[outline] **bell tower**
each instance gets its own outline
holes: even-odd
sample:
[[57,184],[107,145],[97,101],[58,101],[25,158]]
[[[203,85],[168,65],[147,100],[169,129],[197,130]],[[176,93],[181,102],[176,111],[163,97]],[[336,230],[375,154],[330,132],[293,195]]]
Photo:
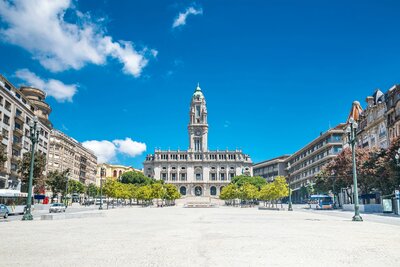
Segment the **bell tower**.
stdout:
[[192,97],[190,108],[190,121],[188,126],[189,136],[189,151],[202,152],[208,151],[208,130],[207,115],[206,102],[203,94],[198,84],[196,89]]

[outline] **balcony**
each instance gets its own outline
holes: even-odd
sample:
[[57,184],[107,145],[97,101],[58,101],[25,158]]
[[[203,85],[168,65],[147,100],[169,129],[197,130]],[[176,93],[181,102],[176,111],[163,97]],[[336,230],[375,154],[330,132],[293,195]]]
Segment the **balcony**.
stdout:
[[13,162],[19,162],[20,160],[20,156],[14,155],[12,155],[11,160]]
[[23,132],[22,129],[18,128],[14,128],[14,134],[18,134],[19,136],[23,136]]
[[23,125],[25,122],[25,121],[22,115],[23,114],[16,114],[15,116],[15,120],[21,122]]
[[12,144],[14,148],[16,148],[20,150],[21,148],[22,150],[22,142],[13,142]]

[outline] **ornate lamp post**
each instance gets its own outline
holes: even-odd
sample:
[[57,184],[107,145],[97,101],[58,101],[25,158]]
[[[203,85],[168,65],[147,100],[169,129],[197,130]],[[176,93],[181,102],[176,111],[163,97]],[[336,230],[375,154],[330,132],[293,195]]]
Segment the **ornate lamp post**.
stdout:
[[291,193],[292,195],[291,190],[291,186],[290,171],[291,165],[289,161],[287,169],[288,171],[288,181],[289,195],[288,210],[289,211],[293,211],[292,204]]
[[105,173],[105,168],[101,167],[100,172],[100,203],[99,210],[102,210],[103,208],[102,204],[103,204],[102,188],[103,178],[103,177]]
[[66,185],[64,199],[65,205],[67,208],[68,204],[67,196],[68,194],[68,188],[69,184],[68,186],[69,180],[69,174],[67,174],[66,179]]
[[37,129],[38,118],[35,116],[30,122],[29,124],[30,128],[30,135],[29,137],[32,143],[31,150],[31,156],[30,169],[29,176],[28,189],[28,193],[27,204],[25,212],[22,218],[22,220],[33,220],[33,217],[31,213],[32,199],[32,191],[33,177],[34,167],[35,147],[39,137],[39,129]]
[[356,160],[355,148],[356,142],[356,133],[358,126],[357,122],[351,117],[348,122],[348,126],[347,126],[346,130],[348,137],[348,142],[351,146],[352,150],[352,161],[353,173],[353,177],[354,197],[353,195],[354,201],[355,214],[353,217],[353,221],[363,221],[362,217],[360,215],[359,210],[358,189],[357,179]]
[[400,157],[400,148],[399,148],[396,153],[395,157],[397,166],[400,166],[400,161],[399,163]]

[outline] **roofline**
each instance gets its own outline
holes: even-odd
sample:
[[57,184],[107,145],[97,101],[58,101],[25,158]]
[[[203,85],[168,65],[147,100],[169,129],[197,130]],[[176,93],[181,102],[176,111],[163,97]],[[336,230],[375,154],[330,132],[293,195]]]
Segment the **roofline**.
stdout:
[[[347,124],[343,123],[340,123],[335,127],[328,130],[321,135],[319,136],[309,143],[301,148],[301,149],[293,153],[287,160],[289,161],[293,158],[299,154],[300,154],[305,150],[312,145],[316,143],[321,139],[332,133],[343,133],[344,135],[344,126]],[[343,126],[343,129],[339,129],[340,126]]]
[[288,159],[291,155],[290,154],[286,154],[284,155],[283,155],[270,159],[256,163],[253,164],[253,167],[257,167],[255,166],[260,165],[267,163],[275,161],[277,161],[282,160],[280,161],[285,162],[287,158]]

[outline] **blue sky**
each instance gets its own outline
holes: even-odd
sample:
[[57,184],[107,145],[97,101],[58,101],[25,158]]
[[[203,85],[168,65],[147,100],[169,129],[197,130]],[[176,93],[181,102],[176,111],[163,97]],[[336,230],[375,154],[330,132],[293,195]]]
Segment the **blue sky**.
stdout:
[[399,81],[399,22],[397,18],[400,5],[398,1],[147,1],[50,1],[0,1],[1,57],[0,72],[16,85],[29,84],[43,87],[48,93],[48,101],[53,109],[50,119],[56,127],[95,150],[102,159],[141,168],[146,153],[151,153],[156,146],[165,149],[186,149],[188,145],[187,125],[190,99],[198,81],[206,97],[209,115],[209,144],[211,149],[242,148],[255,162],[296,151],[329,127],[345,121],[353,100],[359,100],[364,105],[366,96],[373,93],[376,87],[386,91]]

